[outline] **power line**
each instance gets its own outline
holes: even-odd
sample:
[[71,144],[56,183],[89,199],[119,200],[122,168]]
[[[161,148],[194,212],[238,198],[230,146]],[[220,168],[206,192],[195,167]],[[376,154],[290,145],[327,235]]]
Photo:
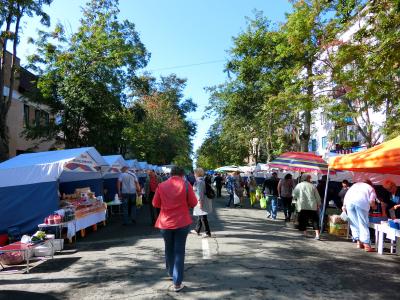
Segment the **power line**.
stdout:
[[146,71],[152,72],[156,71],[167,70],[183,68],[191,67],[196,66],[204,65],[213,64],[221,62],[225,62],[227,60],[216,60],[214,61],[210,61],[199,63],[184,65],[175,66],[169,67],[155,69],[149,70]]

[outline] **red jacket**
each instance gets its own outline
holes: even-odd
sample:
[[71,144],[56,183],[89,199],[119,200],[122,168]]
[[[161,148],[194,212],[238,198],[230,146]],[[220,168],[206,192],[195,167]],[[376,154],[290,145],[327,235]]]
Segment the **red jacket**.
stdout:
[[[183,178],[178,176],[174,176],[164,182],[159,184],[152,202],[153,206],[161,209],[159,216],[156,222],[155,227],[162,229],[176,229],[184,227],[192,223],[192,219],[188,209],[197,205],[198,201],[192,187],[189,183],[186,184]],[[188,189],[188,193],[186,193],[186,185]]]

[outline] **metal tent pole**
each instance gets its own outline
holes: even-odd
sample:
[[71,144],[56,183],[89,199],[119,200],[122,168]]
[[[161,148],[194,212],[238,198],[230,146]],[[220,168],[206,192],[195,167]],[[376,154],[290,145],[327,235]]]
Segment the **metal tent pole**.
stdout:
[[330,170],[330,169],[328,166],[327,177],[325,189],[322,212],[320,218],[320,232],[322,233],[324,218],[326,207],[327,196],[329,180]]

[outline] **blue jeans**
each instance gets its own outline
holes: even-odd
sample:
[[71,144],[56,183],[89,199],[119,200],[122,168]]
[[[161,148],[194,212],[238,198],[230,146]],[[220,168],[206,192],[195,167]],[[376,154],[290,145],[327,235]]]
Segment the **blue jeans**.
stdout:
[[272,216],[273,219],[276,219],[277,215],[277,197],[275,196],[269,195],[267,196],[268,198],[267,211],[269,212],[270,216]]
[[227,203],[226,204],[227,207],[230,207],[231,203],[234,203],[234,194],[233,193],[229,193],[229,199]]
[[189,232],[189,226],[176,229],[161,229],[160,231],[165,243],[165,254],[166,268],[169,276],[171,276],[175,285],[177,286],[181,284],[183,280],[184,269],[185,249],[186,242],[187,236]]
[[365,244],[370,244],[369,220],[368,215],[368,210],[363,210],[359,207],[350,203],[346,208],[348,217],[349,217],[349,222],[353,238]]
[[122,196],[122,201],[123,219],[123,223],[125,224],[129,224],[133,222],[131,221],[136,219],[136,194],[124,194],[124,193],[120,196]]

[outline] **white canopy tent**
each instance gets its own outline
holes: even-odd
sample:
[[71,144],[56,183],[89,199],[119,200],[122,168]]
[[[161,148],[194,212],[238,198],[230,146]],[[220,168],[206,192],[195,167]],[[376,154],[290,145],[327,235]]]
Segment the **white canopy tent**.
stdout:
[[98,196],[103,194],[102,176],[100,169],[108,165],[107,163],[94,147],[83,148],[33,153],[19,155],[11,159],[0,164],[0,213],[1,217],[0,228],[0,232],[4,231],[11,226],[19,226],[23,232],[29,232],[47,216],[59,207],[59,202],[58,191],[62,192],[75,191],[75,188],[84,187],[90,187]]

